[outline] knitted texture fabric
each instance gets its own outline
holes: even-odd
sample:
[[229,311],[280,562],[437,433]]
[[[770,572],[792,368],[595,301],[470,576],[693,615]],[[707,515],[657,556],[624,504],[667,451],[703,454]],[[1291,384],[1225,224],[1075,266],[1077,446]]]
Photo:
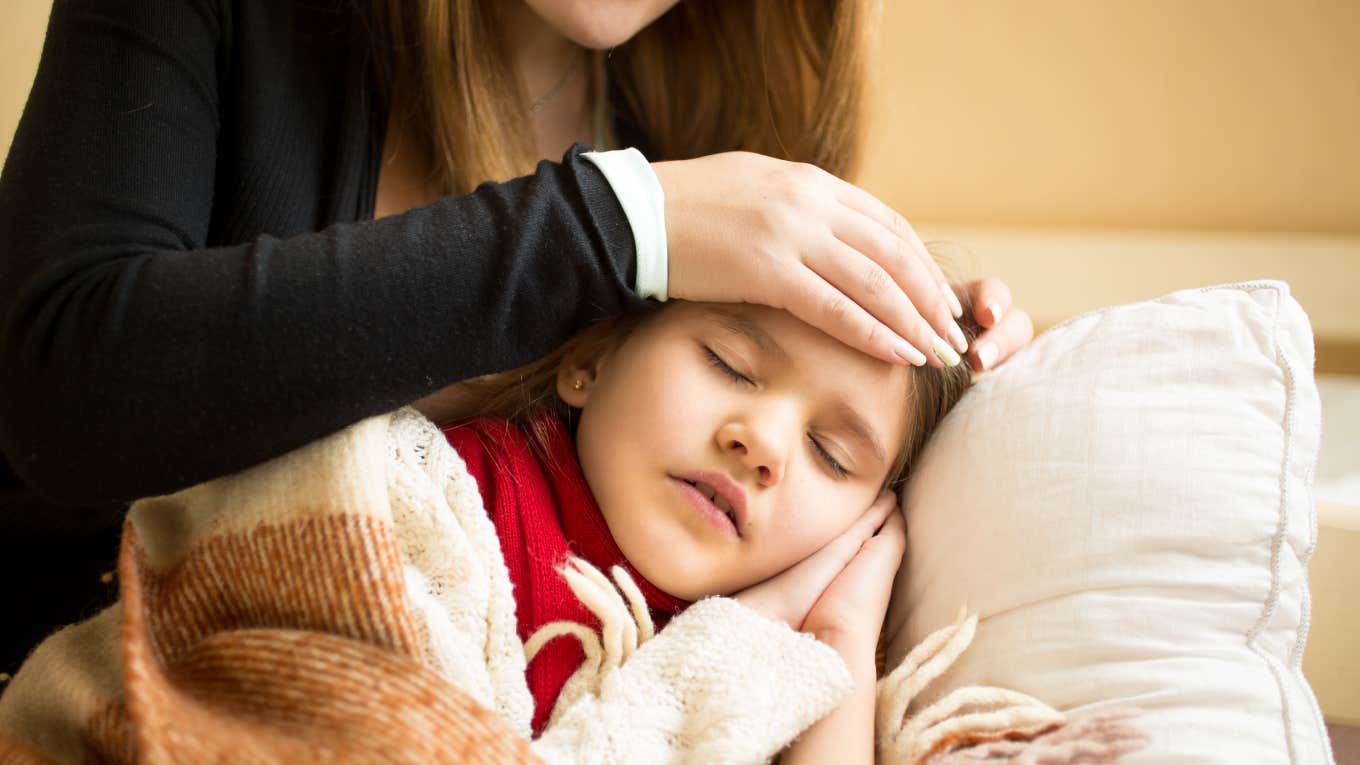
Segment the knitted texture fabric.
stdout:
[[[364,421],[269,462],[165,497],[140,500],[129,512],[119,562],[120,603],[85,622],[64,629],[40,644],[0,698],[0,762],[297,762],[334,759],[356,762],[765,762],[844,698],[853,684],[836,651],[725,598],[702,599],[653,635],[635,585],[620,566],[610,572],[620,593],[589,596],[601,631],[580,630],[588,659],[567,684],[541,737],[529,740],[533,709],[507,566],[472,476],[436,427],[410,409]],[[577,560],[575,593],[604,577],[590,565]]]
[[1136,715],[1136,710],[1119,709],[1072,716],[1065,725],[1029,738],[1021,735],[994,735],[965,747],[943,751],[926,759],[923,765],[1103,765],[1117,761],[1122,755],[1145,748],[1151,739],[1145,732],[1129,724],[1128,720]]
[[1082,715],[1073,720],[1034,697],[1009,689],[987,686],[959,687],[923,709],[910,708],[919,693],[940,677],[971,644],[978,625],[978,616],[961,607],[954,622],[927,635],[891,672],[877,682],[876,694],[877,761],[894,765],[960,765],[967,762],[1008,763],[1012,765],[1106,765],[1117,762],[1123,755],[1145,747],[1149,738],[1129,722],[1138,710],[1121,709]]
[[[560,569],[574,552],[600,571],[620,564],[644,596],[653,620],[664,621],[688,605],[686,601],[670,596],[644,579],[629,565],[619,549],[582,474],[571,438],[560,418],[546,414],[535,423],[543,435],[545,454],[537,453],[523,430],[504,419],[483,419],[445,428],[444,434],[476,480],[483,503],[494,524],[513,587],[520,639],[527,642],[536,631],[552,622],[573,622],[598,630],[600,622],[572,589]],[[536,704],[532,727],[535,735],[541,733],[561,689],[587,656],[577,640],[550,640],[536,654],[528,668],[528,682]]]

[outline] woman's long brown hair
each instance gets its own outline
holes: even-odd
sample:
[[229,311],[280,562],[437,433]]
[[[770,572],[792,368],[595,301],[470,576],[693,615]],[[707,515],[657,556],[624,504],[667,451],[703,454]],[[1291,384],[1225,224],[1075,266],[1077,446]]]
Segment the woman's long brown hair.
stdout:
[[[604,64],[618,96],[613,105],[638,127],[654,161],[689,158],[725,151],[744,150],[816,165],[845,179],[853,175],[863,139],[866,68],[870,45],[869,24],[877,0],[684,0],[629,41],[607,53]],[[431,188],[445,194],[467,193],[484,180],[503,180],[532,172],[537,156],[528,124],[528,99],[510,61],[501,3],[484,0],[358,0],[364,13],[380,88],[413,147],[431,165]]]

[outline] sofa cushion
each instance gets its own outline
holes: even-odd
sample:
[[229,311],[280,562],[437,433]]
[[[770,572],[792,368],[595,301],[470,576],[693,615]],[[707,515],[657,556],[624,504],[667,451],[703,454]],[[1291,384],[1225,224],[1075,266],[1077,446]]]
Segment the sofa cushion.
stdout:
[[974,644],[916,703],[924,705],[962,684],[997,685],[1028,693],[1066,712],[1132,706],[1144,710],[1137,723],[1151,735],[1151,746],[1122,760],[1130,765],[1214,763],[1318,763],[1332,760],[1319,708],[1300,668],[1310,616],[1306,566],[1317,536],[1311,482],[1321,431],[1311,332],[1305,313],[1282,282],[1261,281],[1177,292],[1160,299],[1087,313],[1055,327],[994,373],[985,376],[944,421],[914,468],[904,499],[910,541],[884,631],[890,668],[924,635],[952,621],[961,602],[982,615]]

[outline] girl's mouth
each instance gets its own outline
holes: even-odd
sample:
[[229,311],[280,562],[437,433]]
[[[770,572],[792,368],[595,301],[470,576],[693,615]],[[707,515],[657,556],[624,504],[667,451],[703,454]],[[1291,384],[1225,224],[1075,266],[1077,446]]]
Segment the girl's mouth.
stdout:
[[728,500],[711,485],[702,481],[680,478],[672,478],[682,493],[703,513],[721,530],[735,537],[740,537],[740,533],[737,516]]

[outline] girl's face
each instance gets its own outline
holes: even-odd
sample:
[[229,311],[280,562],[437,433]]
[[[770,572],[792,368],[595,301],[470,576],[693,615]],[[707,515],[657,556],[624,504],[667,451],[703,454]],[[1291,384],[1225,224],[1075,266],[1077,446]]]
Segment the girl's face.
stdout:
[[647,318],[613,350],[591,364],[566,364],[559,373],[558,392],[567,403],[582,409],[575,441],[584,475],[623,554],[644,577],[670,594],[691,600],[708,595],[733,593],[791,567],[846,530],[878,495],[907,427],[909,371],[863,355],[780,310],[757,306],[673,303]]

